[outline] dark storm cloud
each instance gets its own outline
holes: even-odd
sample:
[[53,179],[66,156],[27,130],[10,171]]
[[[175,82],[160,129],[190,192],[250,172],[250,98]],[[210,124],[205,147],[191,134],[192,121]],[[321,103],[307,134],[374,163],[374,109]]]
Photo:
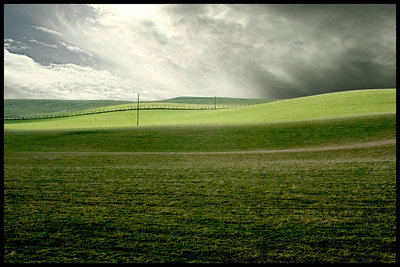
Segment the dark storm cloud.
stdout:
[[72,63],[84,66],[94,65],[95,59],[88,54],[78,50],[70,49],[73,47],[65,43],[61,33],[56,30],[59,26],[57,17],[61,16],[68,19],[72,23],[90,17],[95,17],[95,13],[93,13],[91,8],[83,5],[67,5],[45,4],[30,4],[26,5],[14,4],[9,4],[4,6],[4,35],[5,43],[14,43],[14,45],[8,47],[10,52],[18,52],[18,54],[27,55],[42,65]]
[[[342,90],[368,88],[387,88],[396,86],[395,33],[395,5],[309,5],[303,6],[297,5],[283,6],[271,6],[271,11],[283,17],[291,19],[314,31],[308,40],[304,40],[305,45],[309,43],[323,43],[322,39],[335,39],[336,43],[320,45],[316,47],[327,55],[336,55],[331,57],[323,57],[327,62],[318,62],[318,57],[309,59],[315,66],[304,66],[303,61],[297,61],[286,59],[287,68],[293,75],[296,81],[299,81],[301,87],[307,89],[310,95],[320,91],[327,92]],[[335,54],[334,49],[341,48]]]
[[31,25],[37,25],[43,23],[43,18],[45,18],[47,14],[53,13],[55,6],[53,5],[28,5],[12,4],[4,5],[4,38],[11,38],[17,40],[25,36],[30,36],[32,30]]
[[[395,20],[396,14],[395,5],[297,5],[293,4],[285,5],[275,4],[271,5],[228,5],[230,20],[219,20],[206,15],[211,6],[193,6],[189,7],[175,6],[169,8],[180,23],[186,23],[199,32],[206,32],[215,37],[213,45],[217,47],[217,57],[223,64],[226,71],[231,72],[236,79],[249,82],[261,95],[275,98],[292,97],[344,90],[370,88],[387,88],[396,86],[395,33]],[[278,67],[286,75],[287,79],[275,72],[270,71],[271,67]],[[236,19],[244,19],[246,23],[234,23]],[[243,66],[232,71],[231,65]],[[251,46],[258,41],[259,47]]]

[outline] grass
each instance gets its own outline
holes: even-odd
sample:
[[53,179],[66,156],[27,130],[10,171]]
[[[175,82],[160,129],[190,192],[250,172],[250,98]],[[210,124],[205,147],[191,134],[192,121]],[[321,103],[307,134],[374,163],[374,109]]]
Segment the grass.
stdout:
[[[268,154],[132,154],[124,152],[229,151],[313,147],[359,143],[396,138],[395,90],[356,93],[326,95],[273,102],[245,108],[216,111],[202,111],[210,117],[195,121],[195,113],[141,113],[148,124],[138,128],[123,122],[122,115],[132,118],[130,112],[121,112],[113,117],[82,116],[80,124],[71,118],[46,120],[47,124],[21,123],[5,123],[4,136],[4,262],[9,263],[277,263],[395,263],[396,256],[396,144],[365,148]],[[250,123],[244,123],[236,112],[241,110],[252,116]],[[284,107],[302,107],[296,114],[285,111]],[[325,103],[318,112],[312,112],[310,105],[316,108],[321,103]],[[174,121],[170,126],[161,123],[168,118]],[[269,115],[271,110],[280,110],[279,114]],[[96,119],[101,128],[95,128]]]
[[[56,100],[34,99],[4,99],[4,117],[9,118],[35,116],[51,115],[71,113],[77,113],[90,111],[109,110],[123,108],[136,108],[138,102],[132,101],[100,100]],[[141,108],[156,107],[186,107],[195,108],[204,107],[213,108],[214,106],[214,98],[188,97],[181,98],[169,99],[159,101],[140,101]],[[271,99],[251,99],[229,98],[217,98],[217,108],[231,106],[238,106],[251,105],[275,101]]]
[[395,213],[396,195],[395,176],[396,170],[395,145],[385,147],[327,152],[288,153],[257,155],[156,155],[48,153],[30,152],[25,153],[11,152],[5,157],[4,208],[5,262],[46,263],[163,263],[167,262],[208,263],[290,262],[295,263],[318,262],[345,263],[395,262]]
[[[361,90],[326,94],[278,101],[245,107],[221,110],[146,110],[140,111],[140,126],[179,125],[210,125],[255,124],[288,121],[293,121],[358,116],[372,114],[395,113],[396,107],[396,89],[381,89],[379,90]],[[129,127],[136,126],[136,111],[124,111],[64,118],[21,121],[5,121],[4,129],[21,130],[39,130],[105,128]]]
[[91,109],[104,108],[109,106],[132,103],[132,101],[99,100],[56,100],[34,99],[4,99],[4,117],[11,117],[34,116],[76,112]]
[[219,126],[215,125],[203,126],[175,126],[103,129],[44,131],[4,131],[4,151],[14,150],[19,151],[97,151],[101,152],[124,151],[225,151],[293,148],[364,142],[378,140],[391,139],[396,137],[396,115],[389,114],[326,120],[318,120],[303,122],[293,122],[266,124]]

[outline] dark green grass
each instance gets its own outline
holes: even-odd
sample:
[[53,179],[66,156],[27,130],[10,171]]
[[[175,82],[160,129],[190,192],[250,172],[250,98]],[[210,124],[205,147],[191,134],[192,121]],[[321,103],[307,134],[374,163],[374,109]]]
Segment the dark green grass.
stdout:
[[244,155],[165,155],[93,154],[22,152],[7,152],[4,161],[4,236],[5,262],[97,263],[192,262],[288,262],[295,263],[318,262],[395,262],[395,175],[396,171],[395,145],[374,148],[321,152]]
[[4,117],[11,117],[34,116],[49,115],[54,114],[74,112],[82,111],[90,109],[104,108],[104,107],[117,105],[122,104],[126,104],[133,103],[133,101],[100,100],[57,100],[35,99],[4,99]]
[[378,115],[348,118],[294,122],[267,124],[224,126],[188,126],[138,127],[103,130],[19,131],[4,130],[4,145],[5,151],[113,151],[227,151],[250,150],[292,148],[364,142],[396,138],[396,114],[390,115]]

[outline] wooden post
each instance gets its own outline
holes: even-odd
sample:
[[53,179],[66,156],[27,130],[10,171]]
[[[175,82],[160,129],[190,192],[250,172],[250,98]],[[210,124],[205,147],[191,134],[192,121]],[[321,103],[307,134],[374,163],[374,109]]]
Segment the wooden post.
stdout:
[[137,126],[138,128],[139,120],[139,94],[138,92],[137,106]]

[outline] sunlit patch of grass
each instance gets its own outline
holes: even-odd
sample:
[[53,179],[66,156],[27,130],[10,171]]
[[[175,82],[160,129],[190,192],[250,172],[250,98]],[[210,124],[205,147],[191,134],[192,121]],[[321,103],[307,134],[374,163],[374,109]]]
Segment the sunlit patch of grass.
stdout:
[[294,148],[309,147],[365,142],[390,139],[396,138],[396,115],[377,115],[360,117],[325,120],[318,120],[302,122],[291,122],[266,124],[218,126],[182,126],[148,127],[87,130],[33,131],[4,131],[4,141],[5,153],[12,150],[23,151],[227,151]]

